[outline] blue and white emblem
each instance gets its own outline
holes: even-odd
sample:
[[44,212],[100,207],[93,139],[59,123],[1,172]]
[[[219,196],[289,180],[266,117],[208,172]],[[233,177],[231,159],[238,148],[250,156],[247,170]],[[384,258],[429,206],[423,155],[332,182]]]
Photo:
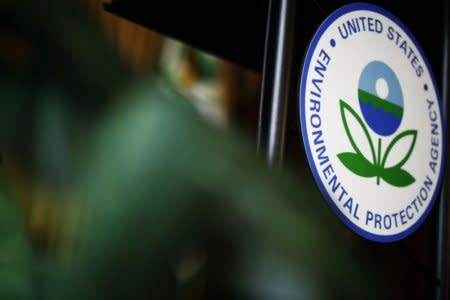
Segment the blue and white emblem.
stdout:
[[438,195],[443,171],[445,139],[441,104],[435,80],[426,57],[412,34],[396,17],[378,6],[360,3],[343,6],[329,16],[321,25],[312,40],[307,53],[301,76],[299,107],[302,135],[311,170],[323,195],[339,217],[355,232],[371,240],[382,242],[392,242],[410,235],[427,217]]

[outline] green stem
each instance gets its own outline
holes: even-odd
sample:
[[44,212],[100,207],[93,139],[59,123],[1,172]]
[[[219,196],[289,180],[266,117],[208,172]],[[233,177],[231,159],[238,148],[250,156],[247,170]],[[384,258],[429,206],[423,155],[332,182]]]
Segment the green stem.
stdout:
[[[377,164],[378,168],[379,166],[379,171],[381,171],[381,165],[382,161],[381,154],[381,138],[379,138],[378,141],[378,149]],[[380,176],[378,173],[377,178],[377,185],[380,185]]]

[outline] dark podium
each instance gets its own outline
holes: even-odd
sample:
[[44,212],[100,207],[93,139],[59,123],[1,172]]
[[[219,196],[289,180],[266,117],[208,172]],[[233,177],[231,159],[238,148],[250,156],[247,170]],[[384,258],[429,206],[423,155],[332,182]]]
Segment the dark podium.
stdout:
[[[351,2],[340,0],[332,1],[314,0],[300,1],[296,0],[212,1],[179,1],[175,0],[155,1],[125,0],[115,0],[104,7],[109,12],[223,58],[262,73],[261,97],[259,110],[258,151],[265,156],[271,167],[282,167],[288,122],[298,123],[298,116],[291,112],[297,110],[298,87],[303,57],[311,37],[321,22],[336,9]],[[416,4],[412,2],[386,1],[375,0],[370,2],[388,10],[398,17],[413,32],[429,59],[432,69],[436,76],[444,106],[445,121],[448,129],[447,117],[448,81],[448,0],[429,0]],[[430,289],[435,299],[448,299],[448,293],[448,221],[447,217],[448,185],[447,175],[445,175],[440,197],[430,217],[432,224],[432,243],[434,268],[417,261],[413,249],[404,254],[429,283]],[[377,250],[386,250],[382,245]]]

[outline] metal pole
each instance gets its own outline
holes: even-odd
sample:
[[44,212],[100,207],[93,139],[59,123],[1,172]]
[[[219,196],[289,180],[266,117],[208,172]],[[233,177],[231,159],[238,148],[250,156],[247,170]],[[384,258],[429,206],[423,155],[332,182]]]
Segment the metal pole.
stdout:
[[291,88],[293,41],[295,22],[295,6],[296,0],[270,0],[266,33],[264,60],[263,66],[258,131],[258,152],[264,154],[270,166],[281,167],[283,160],[288,102]]
[[[448,246],[448,203],[448,188],[447,184],[448,178],[448,169],[446,168],[443,180],[441,192],[438,205],[437,219],[436,248],[435,268],[436,272],[436,276],[440,281],[440,285],[435,288],[435,300],[441,300],[448,299],[448,257],[447,253],[449,249]],[[443,42],[442,73],[442,89],[441,93],[442,97],[443,105],[444,120],[447,126],[447,130],[449,129],[448,116],[447,112],[448,106],[448,64],[449,40],[448,21],[449,9],[447,0],[443,0]],[[446,156],[446,166],[448,166],[448,160]]]

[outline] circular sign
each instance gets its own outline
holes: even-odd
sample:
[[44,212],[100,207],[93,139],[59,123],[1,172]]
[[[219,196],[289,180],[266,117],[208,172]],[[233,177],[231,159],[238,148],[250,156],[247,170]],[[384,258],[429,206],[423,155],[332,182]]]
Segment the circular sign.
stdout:
[[300,117],[303,139],[310,166],[319,188],[335,212],[353,231],[371,240],[382,242],[392,242],[408,236],[422,223],[430,211],[439,191],[444,163],[444,127],[441,104],[433,74],[422,50],[412,34],[394,15],[379,7],[368,4],[359,3],[345,6],[337,10],[324,21],[313,38],[308,50],[301,75],[300,98]]

